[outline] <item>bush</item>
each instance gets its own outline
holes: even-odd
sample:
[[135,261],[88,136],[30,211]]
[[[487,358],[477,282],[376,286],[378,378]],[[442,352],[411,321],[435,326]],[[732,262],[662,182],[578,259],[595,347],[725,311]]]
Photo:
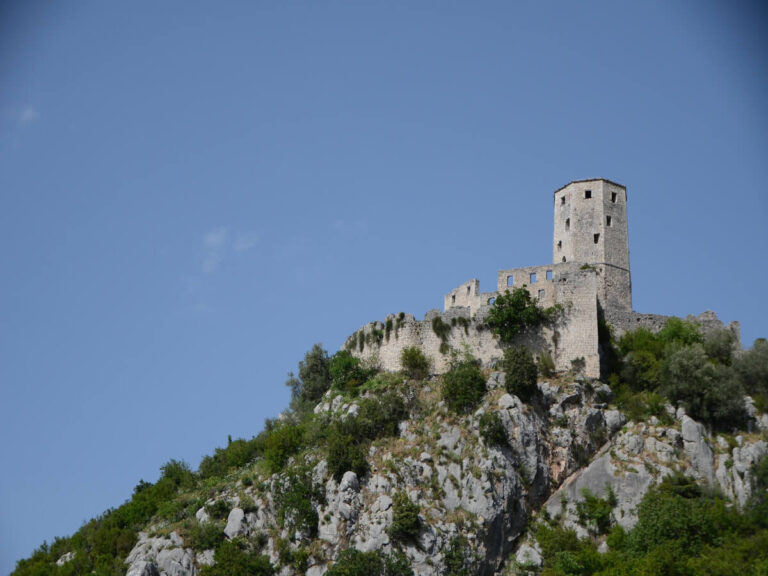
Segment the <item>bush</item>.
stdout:
[[291,388],[292,396],[292,403],[295,409],[301,409],[308,405],[312,405],[321,399],[325,392],[331,387],[331,376],[329,370],[329,360],[328,353],[323,348],[321,344],[316,344],[305,355],[304,360],[300,361],[298,367],[298,378],[291,373],[285,384]]
[[609,487],[605,498],[598,497],[591,493],[587,488],[582,491],[583,499],[576,504],[577,513],[580,523],[589,529],[592,534],[606,534],[609,530],[611,526],[611,513],[617,502],[616,496]]
[[471,553],[471,549],[466,538],[460,534],[452,538],[448,544],[443,554],[444,570],[445,576],[472,576],[475,572],[472,565],[472,562],[468,561]]
[[402,543],[414,540],[418,535],[420,529],[419,512],[419,506],[412,502],[410,498],[406,492],[402,491],[394,495],[393,504],[393,520],[391,525],[388,530],[388,534],[394,541]]
[[555,376],[556,373],[554,360],[550,353],[545,352],[540,355],[538,362],[538,369],[542,376],[549,378]]
[[442,395],[449,409],[457,413],[467,413],[473,410],[480,402],[487,391],[485,379],[479,367],[479,363],[471,358],[453,365],[443,378]]
[[408,412],[401,396],[393,392],[388,392],[376,398],[365,398],[359,402],[359,412],[354,424],[355,432],[365,438],[372,440],[381,437],[397,436],[398,430],[398,424],[408,417]]
[[352,355],[349,351],[341,350],[335,354],[330,360],[329,369],[333,387],[348,392],[355,393],[357,389],[374,375],[377,370],[366,369],[362,366],[360,360]]
[[734,361],[734,367],[743,385],[748,393],[765,395],[768,394],[768,342],[765,338],[755,339],[752,349],[744,352]]
[[225,536],[221,526],[217,523],[208,521],[210,522],[198,523],[194,525],[190,532],[188,540],[190,546],[196,550],[201,551],[215,548],[223,540]]
[[336,563],[328,569],[325,576],[413,576],[413,572],[406,557],[401,554],[394,554],[387,556],[378,551],[374,552],[361,552],[353,548],[348,548],[341,553]]
[[505,379],[506,390],[511,394],[518,396],[522,401],[527,403],[532,401],[538,392],[537,381],[538,370],[535,362],[530,352],[527,348],[507,348],[504,352],[503,358],[501,362],[501,367],[504,371],[506,376]]
[[515,289],[511,292],[507,291],[496,298],[487,315],[485,321],[493,333],[499,336],[502,343],[509,344],[520,333],[540,325],[548,318],[551,312],[542,310],[532,299],[527,289],[521,287]]
[[200,576],[271,576],[275,571],[267,556],[250,554],[241,541],[223,541],[215,551],[214,556],[215,565],[209,566],[204,566],[200,572]]
[[283,424],[273,429],[266,437],[264,451],[264,459],[269,469],[272,473],[281,471],[290,457],[298,452],[302,446],[304,430],[301,425]]
[[333,429],[330,434],[328,440],[328,451],[327,462],[329,471],[337,481],[341,480],[345,472],[350,471],[354,472],[360,477],[364,476],[368,469],[368,465],[363,447],[359,445],[358,439],[349,434],[345,434],[337,429]]
[[494,412],[486,412],[481,417],[479,422],[480,434],[488,446],[498,446],[502,447],[509,446],[509,442],[507,432],[498,413]]
[[322,502],[323,494],[315,488],[312,482],[311,473],[298,472],[290,475],[286,480],[282,490],[275,494],[278,505],[278,520],[282,526],[295,530],[299,530],[310,537],[316,537],[319,519],[316,510],[315,502]]
[[698,343],[680,348],[669,354],[662,364],[660,375],[663,390],[670,400],[683,404],[688,414],[695,419],[703,421],[719,429],[729,430],[733,427],[742,425],[746,418],[743,396],[744,392],[734,372],[727,367],[709,362],[702,345]]
[[409,379],[418,380],[424,380],[429,376],[430,366],[429,361],[420,348],[416,347],[407,347],[402,350],[400,358],[400,362],[404,372]]

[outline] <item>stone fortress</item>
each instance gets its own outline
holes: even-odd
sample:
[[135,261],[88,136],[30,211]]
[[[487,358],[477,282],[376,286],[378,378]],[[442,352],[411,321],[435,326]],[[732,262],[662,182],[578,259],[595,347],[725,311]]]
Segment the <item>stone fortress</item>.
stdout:
[[[515,345],[526,345],[537,355],[550,354],[558,371],[570,370],[573,360],[584,359],[584,375],[597,378],[601,374],[599,326],[603,320],[618,335],[641,326],[657,332],[669,317],[652,314],[641,314],[633,311],[629,253],[626,187],[605,179],[575,180],[554,192],[554,217],[553,262],[547,265],[499,270],[496,291],[481,293],[478,279],[472,279],[449,292],[444,299],[444,311],[433,310],[427,313],[423,321],[418,321],[411,315],[390,315],[382,322],[369,323],[348,338],[344,346],[359,358],[378,364],[383,370],[400,370],[400,354],[404,347],[419,347],[432,360],[434,373],[442,373],[449,367],[449,349],[470,353],[490,368],[503,354],[497,338],[482,324],[484,318],[497,295],[523,286],[543,308],[558,304],[563,308],[553,322],[530,333],[520,335]],[[705,329],[722,325],[710,311],[694,319]],[[739,339],[739,325],[735,322],[728,326]]]

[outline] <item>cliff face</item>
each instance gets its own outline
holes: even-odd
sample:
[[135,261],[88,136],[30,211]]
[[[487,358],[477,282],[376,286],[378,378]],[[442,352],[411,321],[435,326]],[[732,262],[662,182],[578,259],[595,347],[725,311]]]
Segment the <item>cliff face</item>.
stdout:
[[[564,512],[565,522],[583,531],[575,507],[585,488],[600,496],[610,488],[616,497],[612,517],[623,526],[633,526],[636,506],[647,490],[671,470],[681,470],[702,481],[717,486],[734,501],[743,503],[749,495],[751,465],[767,450],[760,433],[768,430],[768,416],[752,413],[751,432],[734,438],[710,437],[702,426],[669,405],[663,418],[635,424],[611,406],[612,396],[608,386],[588,380],[539,383],[539,397],[529,406],[505,390],[503,373],[493,372],[487,379],[488,392],[476,412],[460,417],[447,410],[433,382],[397,388],[408,409],[408,417],[400,422],[396,434],[374,440],[368,449],[366,474],[347,471],[335,479],[322,452],[307,451],[290,461],[284,472],[260,476],[256,464],[231,476],[226,485],[215,488],[191,520],[199,529],[208,526],[230,540],[237,540],[263,552],[283,575],[305,573],[311,576],[323,575],[345,549],[351,547],[361,551],[403,552],[416,575],[444,575],[449,557],[458,545],[470,574],[510,574],[516,561],[536,564],[540,558],[535,544],[525,538],[530,519],[545,510],[552,515]],[[148,525],[126,560],[129,576],[193,576],[215,560],[213,551],[193,542],[172,524]],[[313,410],[325,423],[357,417],[365,395],[350,399],[331,389]],[[405,539],[391,529],[401,513],[403,494],[418,507],[418,527]],[[310,523],[297,520],[298,509],[285,510],[285,497],[300,483],[311,495]],[[489,436],[483,425],[486,414],[495,413],[504,432]],[[217,526],[211,510],[229,510]]]

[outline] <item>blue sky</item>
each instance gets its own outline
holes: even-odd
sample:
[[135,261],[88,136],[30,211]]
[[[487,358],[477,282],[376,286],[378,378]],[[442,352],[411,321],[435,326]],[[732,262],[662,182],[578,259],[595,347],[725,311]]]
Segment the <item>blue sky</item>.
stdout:
[[140,479],[155,481],[161,465],[173,457],[196,465],[231,435],[248,438],[287,405],[286,375],[316,341],[333,351],[360,325],[400,310],[420,315],[441,305],[444,292],[475,276],[490,290],[498,269],[551,262],[553,191],[573,179],[605,177],[627,185],[634,306],[637,311],[682,315],[713,309],[725,320],[741,320],[744,346],[768,332],[766,285],[768,145],[768,47],[763,37],[767,11],[756,2],[235,2],[224,4],[177,2],[50,2],[5,2],[0,9],[0,303],[0,574],[47,539],[74,532],[84,520],[124,501]]

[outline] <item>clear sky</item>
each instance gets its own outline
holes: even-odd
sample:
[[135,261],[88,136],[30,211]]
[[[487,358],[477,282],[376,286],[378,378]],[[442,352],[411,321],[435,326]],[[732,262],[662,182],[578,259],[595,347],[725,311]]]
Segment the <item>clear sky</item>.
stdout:
[[768,248],[768,55],[766,10],[757,2],[670,1],[454,2],[357,2],[2,2],[0,20],[0,574],[44,541],[74,532],[85,520],[125,501],[140,479],[156,481],[160,466],[173,457],[194,466],[228,437],[252,437],[289,402],[286,375],[316,341],[333,352],[362,324],[403,310],[420,316],[441,305],[444,292],[473,277],[492,290],[497,269],[551,262],[553,191],[571,180],[602,176],[627,185],[634,309],[680,316],[713,308],[725,321],[740,320],[744,346],[768,332],[766,252]]

